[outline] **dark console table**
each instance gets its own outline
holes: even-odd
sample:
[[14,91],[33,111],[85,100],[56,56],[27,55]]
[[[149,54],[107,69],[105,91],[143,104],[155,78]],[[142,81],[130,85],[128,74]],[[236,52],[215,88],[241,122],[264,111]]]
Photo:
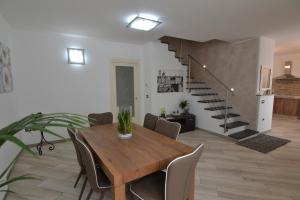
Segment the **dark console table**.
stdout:
[[179,115],[168,115],[166,116],[166,120],[173,122],[177,122],[181,124],[181,129],[180,133],[188,132],[191,131],[195,130],[195,115],[191,114],[183,114]]

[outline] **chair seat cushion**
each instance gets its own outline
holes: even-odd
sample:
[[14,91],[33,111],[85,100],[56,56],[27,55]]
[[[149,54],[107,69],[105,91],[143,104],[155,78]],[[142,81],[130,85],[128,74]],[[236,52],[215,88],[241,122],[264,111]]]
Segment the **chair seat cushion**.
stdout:
[[158,172],[153,174],[152,174],[145,177],[137,181],[132,184],[130,189],[134,196],[139,196],[138,198],[139,200],[139,197],[145,200],[164,200],[165,194],[165,174],[167,173],[162,172]]

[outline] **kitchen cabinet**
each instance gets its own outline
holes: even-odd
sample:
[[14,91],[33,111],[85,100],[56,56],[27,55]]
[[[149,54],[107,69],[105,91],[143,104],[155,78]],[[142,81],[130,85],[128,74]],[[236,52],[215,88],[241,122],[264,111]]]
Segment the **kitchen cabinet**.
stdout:
[[275,98],[273,112],[275,114],[285,115],[294,116],[300,116],[300,97],[296,96],[276,96]]

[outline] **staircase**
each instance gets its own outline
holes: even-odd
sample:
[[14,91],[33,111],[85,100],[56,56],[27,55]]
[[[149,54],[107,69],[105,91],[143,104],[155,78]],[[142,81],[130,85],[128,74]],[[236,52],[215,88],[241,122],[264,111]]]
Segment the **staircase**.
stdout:
[[[197,116],[197,127],[211,132],[227,136],[238,141],[245,140],[258,134],[258,132],[247,128],[249,123],[242,121],[240,114],[230,111],[233,109],[232,105],[229,105],[230,99],[234,94],[234,88],[229,87],[219,79],[209,70],[207,66],[202,64],[190,54],[194,45],[202,45],[202,43],[168,36],[165,36],[160,39],[161,43],[168,45],[168,50],[174,52],[175,56],[181,64],[187,67],[187,76],[186,89],[188,93],[188,99],[190,103],[190,111]],[[209,76],[224,92],[225,95],[222,96],[211,87],[205,81],[194,78],[193,69],[202,69],[201,73],[205,73],[205,76]]]

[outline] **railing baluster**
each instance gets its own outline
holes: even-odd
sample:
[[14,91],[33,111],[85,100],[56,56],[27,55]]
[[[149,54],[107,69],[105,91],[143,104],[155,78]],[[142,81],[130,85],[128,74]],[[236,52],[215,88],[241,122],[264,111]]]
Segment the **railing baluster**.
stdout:
[[180,63],[182,63],[182,38],[180,41],[180,57],[179,60],[180,58]]
[[228,103],[229,93],[227,90],[226,92],[225,106],[225,110],[224,125],[224,133],[228,132],[227,131],[227,125],[228,115],[227,117],[228,113]]
[[188,83],[189,93],[191,93],[191,59],[188,58]]

